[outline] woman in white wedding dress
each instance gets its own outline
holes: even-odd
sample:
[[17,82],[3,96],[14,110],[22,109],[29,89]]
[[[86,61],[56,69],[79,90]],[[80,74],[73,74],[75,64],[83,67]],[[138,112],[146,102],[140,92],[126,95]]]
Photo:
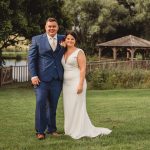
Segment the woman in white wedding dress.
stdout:
[[110,130],[106,128],[101,128],[93,126],[87,113],[86,106],[86,88],[87,86],[85,77],[86,67],[86,60],[84,52],[80,49],[76,47],[75,46],[77,36],[76,35],[73,31],[71,31],[66,34],[65,42],[67,49],[62,59],[62,64],[64,68],[64,73],[63,90],[63,94],[64,114],[64,126],[65,134],[70,136],[74,139],[78,139],[82,137],[95,137],[99,135],[107,135],[111,133],[111,130]]

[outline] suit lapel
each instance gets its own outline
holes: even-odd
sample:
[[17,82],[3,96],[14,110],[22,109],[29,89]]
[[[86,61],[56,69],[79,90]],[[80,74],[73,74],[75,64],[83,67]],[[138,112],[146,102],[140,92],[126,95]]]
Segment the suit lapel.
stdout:
[[58,34],[57,37],[57,43],[56,50],[53,52],[58,52],[56,51],[60,50],[60,38]]

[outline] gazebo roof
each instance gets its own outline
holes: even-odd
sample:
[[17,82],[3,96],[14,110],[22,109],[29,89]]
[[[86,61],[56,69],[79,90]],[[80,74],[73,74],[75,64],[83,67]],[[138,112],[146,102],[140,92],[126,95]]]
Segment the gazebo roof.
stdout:
[[137,37],[132,35],[127,35],[129,36],[126,36],[119,38],[106,42],[98,44],[96,45],[99,47],[128,47],[143,48],[150,48],[150,41],[140,38]]

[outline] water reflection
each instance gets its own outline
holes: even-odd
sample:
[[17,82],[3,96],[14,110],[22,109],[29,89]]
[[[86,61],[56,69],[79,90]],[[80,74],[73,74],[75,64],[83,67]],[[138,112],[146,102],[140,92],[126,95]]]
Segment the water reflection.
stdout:
[[27,60],[23,59],[25,60],[21,59],[23,60],[10,59],[5,59],[5,65],[3,66],[26,66],[27,64]]

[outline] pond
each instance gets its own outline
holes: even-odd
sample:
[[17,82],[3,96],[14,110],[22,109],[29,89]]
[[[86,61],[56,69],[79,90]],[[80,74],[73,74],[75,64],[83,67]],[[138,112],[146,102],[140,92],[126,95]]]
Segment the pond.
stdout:
[[27,64],[27,60],[25,59],[18,60],[14,59],[5,59],[5,65],[3,66],[26,66]]

